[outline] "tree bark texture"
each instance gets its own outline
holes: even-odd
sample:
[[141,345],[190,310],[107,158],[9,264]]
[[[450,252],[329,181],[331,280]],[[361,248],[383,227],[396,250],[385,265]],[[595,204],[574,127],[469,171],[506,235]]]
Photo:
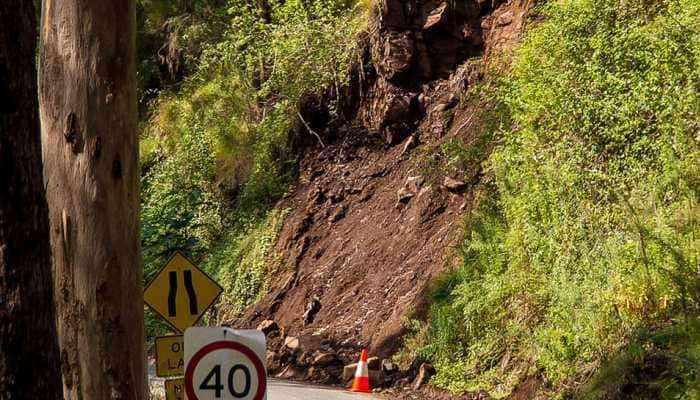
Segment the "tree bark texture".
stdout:
[[65,399],[144,399],[146,385],[144,339],[142,266],[139,237],[139,188],[135,45],[135,0],[44,0],[42,13],[40,69],[40,101],[45,178],[50,215],[51,241],[55,270],[55,285],[64,392]]
[[36,44],[36,19],[33,0],[2,0],[0,4],[0,400],[37,399],[55,400],[62,398],[59,355],[56,333],[49,239],[48,211],[43,183],[35,58]]

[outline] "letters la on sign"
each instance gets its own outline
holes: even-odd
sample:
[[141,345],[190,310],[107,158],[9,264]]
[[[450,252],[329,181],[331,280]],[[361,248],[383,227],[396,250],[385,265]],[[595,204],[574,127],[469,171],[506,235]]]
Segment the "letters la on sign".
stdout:
[[222,287],[180,253],[175,253],[165,266],[161,269],[148,285],[144,293],[144,302],[178,331],[183,332],[186,328],[195,325],[208,308],[223,291]]

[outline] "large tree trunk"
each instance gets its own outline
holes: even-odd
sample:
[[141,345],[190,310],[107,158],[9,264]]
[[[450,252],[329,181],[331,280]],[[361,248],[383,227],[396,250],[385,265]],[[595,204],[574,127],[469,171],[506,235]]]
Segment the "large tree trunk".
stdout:
[[52,252],[54,260],[59,339],[62,357],[64,392],[65,399],[144,399],[146,389],[143,311],[142,272],[139,237],[139,188],[135,54],[135,0],[44,0],[41,31],[40,98],[45,177],[50,214]]
[[35,62],[36,38],[36,19],[32,0],[7,1],[1,0],[0,6],[0,400],[39,399],[55,400],[61,398],[60,364],[56,334],[49,240],[48,212],[42,176],[41,153]]

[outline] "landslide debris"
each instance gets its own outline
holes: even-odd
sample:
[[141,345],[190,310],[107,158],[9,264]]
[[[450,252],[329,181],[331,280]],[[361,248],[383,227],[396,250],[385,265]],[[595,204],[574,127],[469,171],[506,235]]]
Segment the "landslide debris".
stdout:
[[531,1],[471,1],[457,2],[384,0],[370,23],[369,32],[365,38],[368,56],[359,70],[359,82],[352,83],[357,101],[349,123],[317,129],[325,143],[308,146],[299,165],[299,179],[278,206],[290,210],[274,249],[279,261],[267,295],[255,306],[225,324],[240,327],[258,327],[268,334],[268,366],[272,374],[287,379],[304,379],[327,383],[344,383],[362,347],[379,357],[376,370],[385,385],[409,386],[418,374],[417,387],[428,381],[431,367],[416,365],[395,366],[389,359],[401,347],[408,317],[425,313],[423,300],[432,280],[452,265],[455,246],[461,234],[463,212],[469,208],[481,168],[478,160],[458,174],[431,171],[424,166],[445,141],[458,137],[468,143],[479,135],[478,105],[459,104],[464,92],[484,78],[484,59],[511,46],[517,40],[531,8]]

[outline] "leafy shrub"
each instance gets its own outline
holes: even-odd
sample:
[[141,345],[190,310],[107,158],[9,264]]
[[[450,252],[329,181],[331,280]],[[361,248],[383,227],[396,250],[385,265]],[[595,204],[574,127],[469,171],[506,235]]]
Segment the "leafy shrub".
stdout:
[[[274,258],[269,252],[285,215],[273,206],[287,190],[295,172],[297,156],[293,147],[292,126],[296,118],[299,99],[307,95],[338,95],[339,87],[347,83],[350,63],[356,52],[356,33],[364,27],[366,9],[348,0],[269,1],[270,12],[267,16],[259,6],[265,2],[238,0],[188,3],[191,10],[181,9],[182,4],[167,4],[154,0],[142,0],[141,5],[148,8],[144,14],[144,29],[156,30],[159,21],[186,20],[187,29],[179,30],[180,47],[191,50],[185,60],[193,71],[181,84],[160,93],[153,104],[141,135],[141,157],[143,172],[142,238],[146,279],[159,269],[173,250],[181,250],[222,280],[226,289],[222,304],[231,303],[237,310],[255,300],[266,288],[268,265]],[[204,30],[196,28],[208,14],[214,18]],[[149,319],[149,335],[158,332],[159,326]]]
[[[700,112],[700,2],[693,0],[644,1],[590,0],[549,2],[540,9],[547,19],[530,30],[516,54],[510,77],[504,80],[501,96],[513,122],[500,131],[502,144],[496,148],[488,161],[496,186],[484,192],[478,209],[469,217],[460,281],[443,300],[435,299],[426,335],[430,339],[423,351],[440,366],[436,382],[454,390],[488,389],[494,397],[503,397],[527,374],[539,371],[558,390],[584,380],[592,370],[633,341],[641,331],[672,325],[697,312],[700,305],[700,249],[699,234],[700,162],[698,150]],[[445,334],[457,328],[461,335]]]

